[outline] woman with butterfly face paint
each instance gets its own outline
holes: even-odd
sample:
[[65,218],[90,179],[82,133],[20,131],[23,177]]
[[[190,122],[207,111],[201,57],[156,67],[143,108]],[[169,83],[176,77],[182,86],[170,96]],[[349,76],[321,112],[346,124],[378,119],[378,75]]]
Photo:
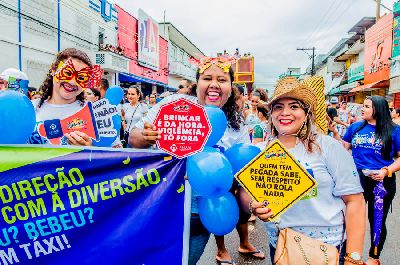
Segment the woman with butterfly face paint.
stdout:
[[[38,123],[48,120],[59,119],[63,119],[70,116],[83,108],[85,104],[83,90],[90,87],[95,87],[94,76],[98,77],[101,73],[100,69],[93,66],[88,55],[82,51],[72,48],[68,48],[57,54],[57,56],[50,69],[46,78],[40,88],[43,93],[40,99],[32,101],[36,112],[36,119]],[[92,139],[86,134],[82,132],[77,131],[65,134],[62,140],[63,144],[86,146],[92,146]],[[35,131],[29,140],[29,143],[36,144],[44,144],[49,143],[47,139]]]

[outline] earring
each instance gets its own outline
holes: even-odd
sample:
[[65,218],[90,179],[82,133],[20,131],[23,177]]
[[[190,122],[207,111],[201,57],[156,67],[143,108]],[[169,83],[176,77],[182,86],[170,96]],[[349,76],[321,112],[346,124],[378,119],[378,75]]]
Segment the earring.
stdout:
[[271,121],[271,135],[274,136],[278,136],[277,130],[276,129],[273,125]]
[[306,136],[307,132],[307,123],[304,123],[300,131],[299,136],[300,138],[304,138]]

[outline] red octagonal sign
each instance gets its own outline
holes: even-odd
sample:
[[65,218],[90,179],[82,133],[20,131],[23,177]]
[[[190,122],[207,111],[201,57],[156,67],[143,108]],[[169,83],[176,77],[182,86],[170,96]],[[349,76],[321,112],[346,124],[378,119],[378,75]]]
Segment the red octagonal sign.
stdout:
[[158,148],[178,158],[183,158],[202,151],[211,132],[211,125],[203,106],[192,102],[183,98],[161,106],[154,123],[154,124],[161,133],[161,139],[157,143]]

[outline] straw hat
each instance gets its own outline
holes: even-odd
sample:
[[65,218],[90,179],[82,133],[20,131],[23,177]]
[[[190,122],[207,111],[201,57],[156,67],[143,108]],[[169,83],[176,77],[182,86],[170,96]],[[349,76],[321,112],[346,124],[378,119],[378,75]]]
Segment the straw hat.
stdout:
[[278,81],[277,85],[274,92],[273,96],[269,102],[268,107],[270,108],[273,102],[277,101],[279,99],[289,97],[287,98],[292,98],[300,100],[310,106],[310,111],[313,112],[316,110],[317,102],[317,98],[314,92],[308,87],[301,83],[294,77],[284,77]]

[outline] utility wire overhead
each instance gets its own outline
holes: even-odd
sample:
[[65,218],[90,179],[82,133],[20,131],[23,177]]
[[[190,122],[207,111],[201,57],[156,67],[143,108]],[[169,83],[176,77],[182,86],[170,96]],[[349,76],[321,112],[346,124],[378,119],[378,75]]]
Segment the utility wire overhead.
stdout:
[[305,39],[303,41],[301,44],[301,46],[303,46],[307,44],[309,40],[311,40],[314,35],[319,29],[323,21],[326,19],[329,12],[333,6],[338,0],[333,0],[331,4],[327,9],[325,13],[321,16],[320,20],[316,23],[316,27],[315,28],[309,36]]

